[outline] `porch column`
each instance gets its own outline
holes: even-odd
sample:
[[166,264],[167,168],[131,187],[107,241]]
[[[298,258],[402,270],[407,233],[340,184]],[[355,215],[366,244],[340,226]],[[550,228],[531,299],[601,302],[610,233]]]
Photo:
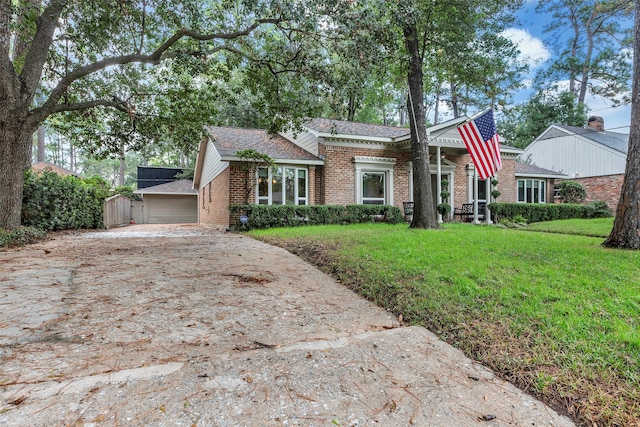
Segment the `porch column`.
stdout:
[[491,181],[495,178],[493,177],[488,177],[485,183],[486,185],[486,194],[485,219],[486,223],[490,224],[494,224],[491,218],[491,213],[489,209],[489,203],[491,200]]
[[[441,169],[441,147],[437,145],[437,159],[436,163],[437,167],[437,205],[441,204],[442,202],[441,191],[442,193],[441,183],[442,179],[441,174],[442,170]],[[438,223],[442,223],[443,221],[442,215],[436,209],[437,215]]]
[[474,177],[473,185],[474,183],[473,192],[474,196],[473,201],[473,220],[475,224],[480,224],[480,221],[478,219],[478,178],[477,171],[474,167]]

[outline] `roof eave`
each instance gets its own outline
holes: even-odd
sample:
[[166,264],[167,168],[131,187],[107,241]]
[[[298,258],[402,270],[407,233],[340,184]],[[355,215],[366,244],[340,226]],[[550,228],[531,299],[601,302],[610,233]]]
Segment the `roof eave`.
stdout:
[[[316,160],[310,159],[303,159],[277,158],[273,158],[274,163],[279,164],[296,164],[315,165],[324,166],[324,161],[320,159]],[[237,156],[229,155],[227,156],[221,156],[221,161],[232,162],[237,162],[244,161]]]
[[515,175],[517,177],[529,177],[538,178],[559,179],[565,179],[570,177],[568,175],[560,174],[550,174],[532,173],[520,172],[516,172]]

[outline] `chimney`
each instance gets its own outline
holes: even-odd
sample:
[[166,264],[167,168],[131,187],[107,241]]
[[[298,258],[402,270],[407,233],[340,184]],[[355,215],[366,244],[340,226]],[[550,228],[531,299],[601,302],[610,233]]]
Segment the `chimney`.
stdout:
[[588,128],[592,129],[596,131],[600,132],[604,131],[604,121],[602,117],[598,116],[590,116],[588,120]]

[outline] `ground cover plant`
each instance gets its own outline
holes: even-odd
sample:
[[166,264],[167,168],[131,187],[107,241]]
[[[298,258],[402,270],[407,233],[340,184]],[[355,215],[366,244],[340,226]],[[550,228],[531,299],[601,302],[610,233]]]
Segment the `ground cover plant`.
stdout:
[[503,377],[536,396],[583,425],[640,425],[640,252],[605,249],[601,246],[602,238],[554,233],[536,232],[452,223],[439,230],[408,229],[406,225],[366,224],[347,226],[325,226],[253,231],[253,236],[284,247],[312,262],[367,298],[403,317],[406,322],[424,325],[445,340],[496,371]]

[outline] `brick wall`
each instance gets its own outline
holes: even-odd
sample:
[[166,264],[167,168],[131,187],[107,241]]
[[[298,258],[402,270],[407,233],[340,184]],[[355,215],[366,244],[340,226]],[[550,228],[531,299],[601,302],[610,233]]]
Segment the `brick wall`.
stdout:
[[340,205],[355,204],[355,167],[353,161],[354,156],[396,158],[393,180],[394,184],[394,204],[402,209],[402,202],[409,200],[409,172],[408,163],[410,159],[410,152],[400,152],[393,150],[383,150],[367,148],[360,148],[325,145],[321,145],[319,152],[325,159],[324,173],[322,177],[320,194],[321,204]]
[[[602,201],[606,202],[610,209],[615,210],[617,207],[624,178],[624,174],[617,174],[615,175],[611,175],[570,179],[583,186],[587,193],[585,203],[591,203],[597,201]],[[557,180],[558,185],[563,180]]]
[[211,182],[203,187],[199,192],[198,199],[199,223],[217,227],[226,228],[229,224],[229,212],[228,208],[229,202],[229,169],[227,168]]

